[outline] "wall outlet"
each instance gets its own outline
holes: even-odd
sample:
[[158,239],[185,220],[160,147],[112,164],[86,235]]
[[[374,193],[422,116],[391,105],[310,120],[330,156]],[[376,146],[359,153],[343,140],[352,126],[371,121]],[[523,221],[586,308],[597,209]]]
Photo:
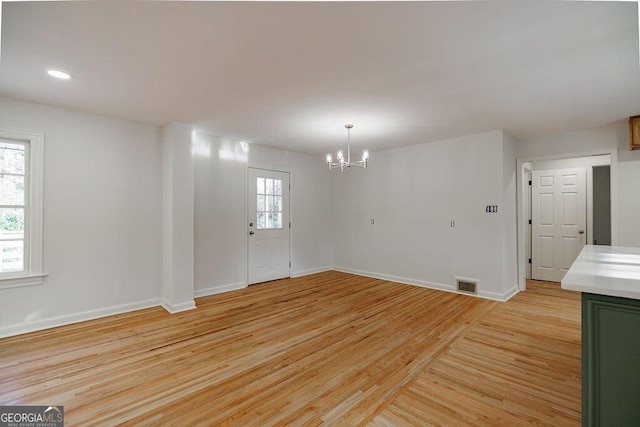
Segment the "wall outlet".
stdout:
[[374,225],[374,221],[375,223],[374,219],[371,219],[370,221],[371,225]]
[[450,223],[450,225],[452,228],[455,227],[455,220],[452,220]]

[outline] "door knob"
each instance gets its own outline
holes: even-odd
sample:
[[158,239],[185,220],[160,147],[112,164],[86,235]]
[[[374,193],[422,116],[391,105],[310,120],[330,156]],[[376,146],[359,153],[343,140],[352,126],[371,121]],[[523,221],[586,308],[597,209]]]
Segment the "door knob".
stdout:
[[584,230],[579,230],[579,234],[584,234]]
[[249,232],[250,235],[253,235],[254,233],[253,229],[252,231]]

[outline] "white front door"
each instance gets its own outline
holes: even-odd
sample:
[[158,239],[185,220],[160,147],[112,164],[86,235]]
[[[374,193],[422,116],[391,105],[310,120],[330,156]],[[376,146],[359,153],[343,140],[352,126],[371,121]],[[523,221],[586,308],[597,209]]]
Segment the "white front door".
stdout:
[[585,244],[586,240],[586,174],[584,168],[574,168],[538,171],[533,171],[532,177],[532,279],[560,282]]
[[248,168],[248,202],[248,225],[247,229],[248,243],[248,284],[258,283],[290,276],[290,250],[289,235],[290,231],[289,216],[289,173],[262,169]]

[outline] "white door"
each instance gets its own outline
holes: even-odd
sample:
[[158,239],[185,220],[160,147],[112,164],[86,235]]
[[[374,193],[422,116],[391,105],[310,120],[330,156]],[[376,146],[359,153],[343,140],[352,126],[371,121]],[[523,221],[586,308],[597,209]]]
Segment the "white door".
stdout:
[[248,225],[247,229],[248,243],[248,284],[258,283],[290,276],[290,250],[289,235],[290,231],[289,214],[289,174],[285,172],[248,168]]
[[584,168],[572,168],[541,171],[533,171],[532,177],[532,279],[560,282],[585,244],[586,240],[586,174]]

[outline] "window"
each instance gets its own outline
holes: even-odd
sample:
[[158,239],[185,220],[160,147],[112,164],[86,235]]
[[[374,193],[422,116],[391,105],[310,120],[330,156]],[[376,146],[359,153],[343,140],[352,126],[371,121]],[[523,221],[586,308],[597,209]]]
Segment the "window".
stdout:
[[43,275],[42,270],[42,164],[43,158],[42,135],[0,128],[0,287],[9,287],[41,284]]
[[282,222],[283,218],[282,210],[283,208],[283,181],[279,179],[257,177],[257,229],[279,229],[283,228]]
[[25,217],[29,222],[26,202],[28,196],[25,185],[28,174],[28,144],[3,138],[0,142],[0,273],[21,272],[25,271],[25,248],[28,254],[28,242],[25,246]]

